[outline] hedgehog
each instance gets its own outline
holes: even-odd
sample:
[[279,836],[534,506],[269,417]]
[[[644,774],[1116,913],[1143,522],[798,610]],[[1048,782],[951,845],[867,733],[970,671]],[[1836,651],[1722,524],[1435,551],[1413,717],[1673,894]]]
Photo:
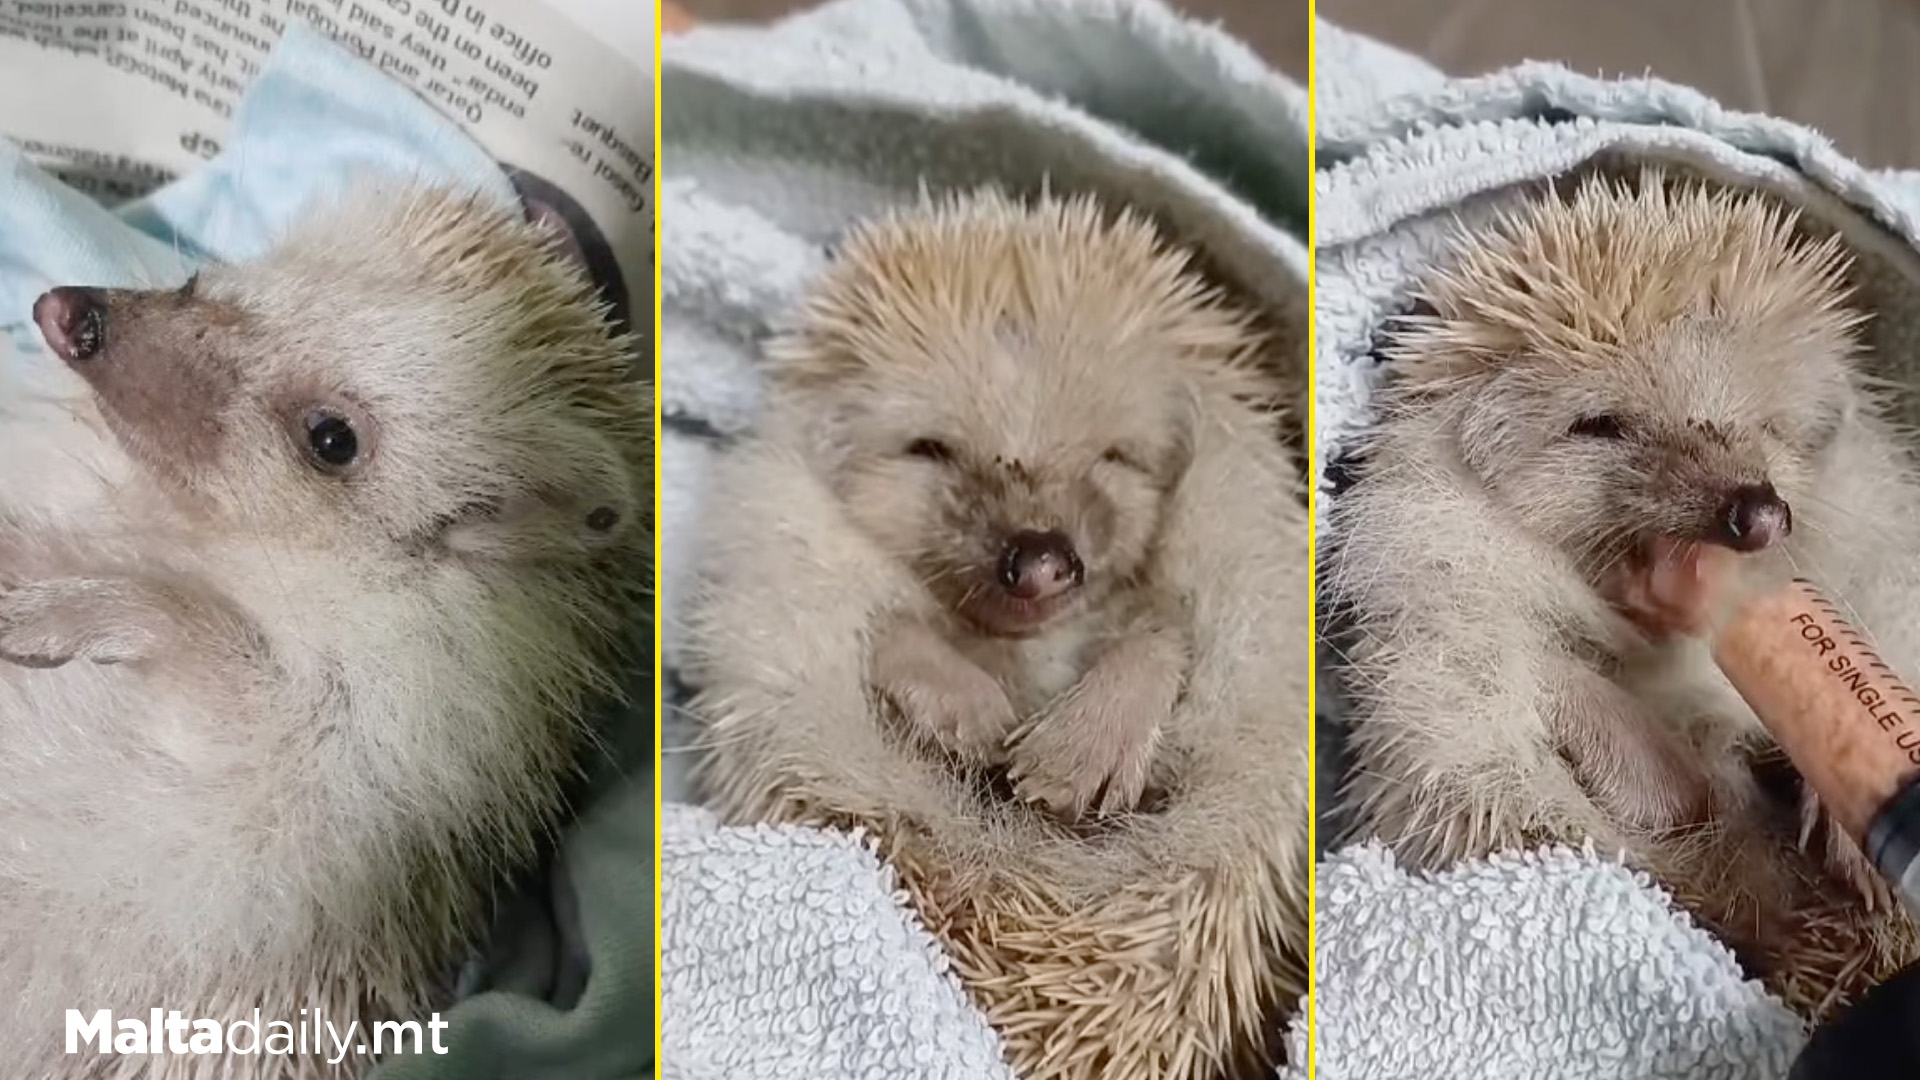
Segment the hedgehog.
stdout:
[[1278,434],[1285,389],[1266,334],[1137,213],[1111,213],[1092,197],[1022,199],[985,189],[931,200],[857,227],[767,350],[766,404],[755,432],[723,457],[700,526],[695,592],[685,616],[692,711],[706,728],[696,782],[726,820],[861,829],[875,838],[1025,1080],[1189,1078],[1270,1073],[1270,1038],[1304,989],[1308,860],[1308,569],[1306,519],[1297,469]]
[[1850,259],[1837,236],[1819,240],[1776,199],[1649,170],[1634,178],[1587,177],[1569,199],[1547,192],[1508,209],[1483,230],[1464,234],[1391,333],[1379,423],[1359,452],[1355,484],[1332,505],[1322,604],[1346,623],[1354,771],[1339,799],[1359,837],[1377,836],[1412,864],[1430,868],[1503,849],[1592,841],[1652,874],[1791,1005],[1816,1018],[1917,953],[1915,932],[1852,840],[1833,824],[1710,657],[1709,632],[1734,598],[1801,574],[1846,598],[1894,666],[1920,671],[1920,482],[1861,358],[1864,315],[1850,300]]
[[371,1056],[336,1050],[231,1056],[65,1053],[66,1010],[144,1021],[155,1006],[223,1024],[328,1021],[349,1041],[370,1044],[375,1022],[414,1020],[443,1000],[446,976],[482,930],[496,876],[530,864],[558,823],[594,705],[615,700],[650,593],[651,395],[631,373],[633,346],[550,235],[480,196],[414,184],[373,183],[319,210],[257,261],[208,266],[177,290],[52,288],[33,305],[33,323],[77,389],[9,413],[15,432],[61,430],[72,476],[89,478],[84,498],[8,485],[0,509],[0,972],[15,1005],[0,1015],[0,1049],[20,1076],[273,1079],[364,1074]]

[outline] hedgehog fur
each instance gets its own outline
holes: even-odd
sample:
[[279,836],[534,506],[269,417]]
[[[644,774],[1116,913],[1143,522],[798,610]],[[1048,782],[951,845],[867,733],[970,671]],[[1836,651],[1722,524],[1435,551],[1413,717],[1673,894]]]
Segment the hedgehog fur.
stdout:
[[[1275,432],[1281,389],[1261,365],[1266,341],[1135,214],[1109,214],[1091,199],[1044,196],[1026,203],[988,191],[954,197],[858,228],[773,346],[761,428],[719,464],[701,528],[699,586],[687,620],[695,712],[706,725],[701,782],[726,818],[866,829],[876,839],[1025,1080],[1249,1077],[1271,1071],[1269,1040],[1304,989],[1308,866],[1308,569],[1299,477]],[[970,563],[949,561],[1013,498],[1081,539],[1090,591],[1119,555],[1101,555],[1094,521],[1156,523],[1101,605],[1150,591],[1169,597],[1170,632],[1188,644],[1178,697],[1150,742],[1143,799],[1124,812],[1067,820],[1009,789],[991,761],[969,762],[910,738],[870,684],[872,652],[891,612],[915,611],[951,627],[940,583]],[[983,666],[1020,647],[972,635]],[[981,446],[1025,447],[1002,458],[967,456]],[[927,430],[953,442],[925,461]]]
[[262,1080],[360,1075],[371,1062],[354,1054],[336,1071],[318,1054],[64,1054],[65,1009],[142,1020],[157,1006],[191,1018],[356,1024],[415,1019],[442,1002],[441,983],[484,927],[490,890],[551,839],[590,705],[613,695],[650,595],[651,406],[647,383],[631,378],[632,342],[612,330],[583,273],[555,254],[547,233],[473,195],[374,183],[315,215],[257,261],[208,267],[183,289],[93,291],[99,341],[69,340],[77,289],[43,300],[35,315],[78,379],[46,378],[45,416],[15,402],[0,438],[20,440],[67,422],[93,435],[63,500],[11,484],[0,518],[0,974],[12,1004],[0,1013],[0,1052],[13,1076]]
[[1845,600],[1897,669],[1920,671],[1920,491],[1910,459],[1859,363],[1861,314],[1849,301],[1849,259],[1836,238],[1817,240],[1775,199],[1648,171],[1634,179],[1587,178],[1570,197],[1531,196],[1457,242],[1454,254],[1422,287],[1419,307],[1394,327],[1380,423],[1359,453],[1358,480],[1334,505],[1320,596],[1349,639],[1342,677],[1354,699],[1352,776],[1341,797],[1357,836],[1379,836],[1411,863],[1429,868],[1507,848],[1592,841],[1652,873],[1793,1005],[1815,1016],[1916,955],[1916,934],[1848,838],[1829,822],[1696,637],[1648,635],[1624,617],[1609,588],[1654,538],[1718,545],[1729,493],[1763,491],[1792,509],[1785,540],[1733,560],[1749,581],[1808,575]]

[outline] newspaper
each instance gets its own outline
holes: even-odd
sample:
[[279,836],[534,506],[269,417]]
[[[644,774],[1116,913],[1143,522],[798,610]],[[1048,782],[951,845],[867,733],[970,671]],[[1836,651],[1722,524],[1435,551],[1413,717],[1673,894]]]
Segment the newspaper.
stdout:
[[507,170],[529,204],[569,226],[623,322],[646,334],[651,328],[653,265],[653,55],[626,56],[586,25],[616,8],[584,0],[0,0],[0,135],[14,139],[38,165],[109,206],[143,196],[218,153],[239,100],[288,25],[305,21],[440,108]]

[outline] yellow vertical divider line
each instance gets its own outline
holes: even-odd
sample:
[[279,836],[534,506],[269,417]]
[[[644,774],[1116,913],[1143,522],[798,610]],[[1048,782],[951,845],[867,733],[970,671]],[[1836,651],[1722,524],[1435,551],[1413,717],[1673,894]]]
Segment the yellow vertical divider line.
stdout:
[[1317,17],[1315,0],[1308,0],[1309,38],[1306,90],[1308,103],[1309,209],[1307,247],[1309,299],[1307,416],[1308,476],[1309,640],[1308,695],[1309,724],[1308,933],[1308,991],[1305,1002],[1307,1077],[1313,1080],[1316,1048],[1315,1003],[1317,996],[1317,906],[1318,800],[1317,705],[1318,673],[1317,573],[1318,569],[1318,497],[1320,478],[1315,462],[1317,385],[1317,304],[1316,275],[1317,229]]
[[654,531],[653,572],[653,656],[652,665],[654,708],[653,791],[654,820],[653,991],[653,1073],[657,1076],[662,1071],[663,959],[662,930],[663,857],[663,739],[665,712],[661,635],[662,615],[659,576],[662,559],[660,526],[662,515],[661,443],[663,438],[660,390],[662,367],[660,332],[663,290],[662,277],[661,162],[662,138],[661,43],[666,31],[666,10],[662,0],[654,0],[655,46],[652,83],[653,99],[653,308],[652,347],[654,471],[653,512]]

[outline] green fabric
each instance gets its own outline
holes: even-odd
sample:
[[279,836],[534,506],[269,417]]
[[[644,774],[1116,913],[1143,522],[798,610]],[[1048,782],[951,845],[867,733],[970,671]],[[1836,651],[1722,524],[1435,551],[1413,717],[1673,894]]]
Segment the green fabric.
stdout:
[[[463,971],[456,1003],[441,1012],[443,1053],[392,1053],[371,1074],[370,1080],[627,1080],[652,1076],[655,1044],[655,853],[654,696],[650,672],[635,672],[624,694],[630,705],[600,714],[593,725],[599,740],[588,760],[582,812],[566,827],[548,865],[505,893],[483,952]],[[634,627],[636,657],[652,658],[651,624]]]
[[[522,899],[518,925],[490,964],[488,988],[457,1003],[440,1017],[450,1025],[439,1034],[447,1054],[421,1053],[389,1058],[373,1072],[374,1080],[623,1080],[651,1076],[654,1047],[654,872],[655,820],[651,770],[615,782],[570,829],[553,868],[555,919],[530,914],[538,904]],[[591,959],[576,993],[567,975],[574,943]]]

